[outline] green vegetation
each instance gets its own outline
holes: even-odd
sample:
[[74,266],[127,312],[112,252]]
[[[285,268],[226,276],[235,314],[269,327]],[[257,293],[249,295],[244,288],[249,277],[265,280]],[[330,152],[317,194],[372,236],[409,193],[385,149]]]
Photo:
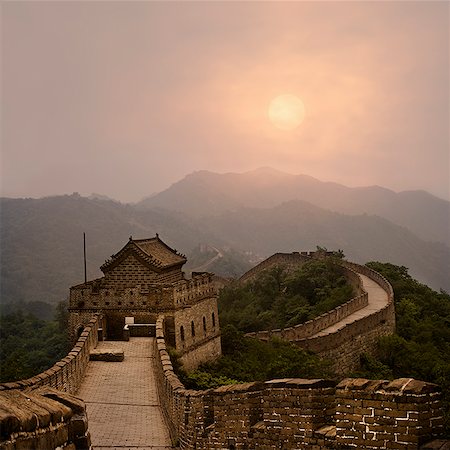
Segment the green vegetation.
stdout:
[[33,315],[19,310],[0,315],[0,362],[0,382],[14,381],[31,377],[49,368],[60,359],[67,355],[69,348],[67,333],[67,315],[64,302],[57,305],[55,321],[45,321],[37,318]]
[[254,281],[241,285],[237,283],[223,289],[219,297],[219,304],[220,318],[222,326],[230,324],[235,326],[239,331],[248,332],[260,330],[283,328],[303,323],[320,315],[349,300],[353,295],[353,290],[344,277],[342,269],[334,258],[328,258],[321,260],[313,260],[306,263],[292,274],[281,267],[275,267],[261,273]]
[[398,266],[388,263],[372,262],[367,265],[385,276],[393,286],[395,296],[396,318],[396,334],[381,338],[379,342],[377,359],[366,355],[362,359],[362,370],[353,375],[371,378],[387,378],[410,377],[439,384],[443,388],[445,405],[447,416],[447,428],[450,432],[450,295],[443,291],[439,293],[413,279],[408,273],[408,269],[403,266]]
[[307,262],[295,272],[290,272],[282,267],[275,267],[259,274],[254,281],[241,285],[237,283],[222,290],[219,297],[219,307],[222,332],[222,357],[216,362],[202,365],[195,371],[186,374],[180,367],[175,354],[171,354],[175,369],[184,385],[193,389],[205,389],[231,383],[264,380],[282,377],[313,378],[329,378],[334,376],[328,363],[294,345],[276,338],[266,342],[244,337],[245,332],[285,327],[305,322],[349,300],[353,294],[353,288],[347,283],[337,259],[343,256],[339,253],[334,257]]
[[197,246],[188,253],[188,261],[184,270],[203,270],[208,271],[223,277],[237,277],[249,270],[254,264],[249,261],[251,255],[237,251],[227,246],[224,248],[217,248],[203,244]]
[[275,378],[291,377],[302,378],[328,378],[332,376],[329,363],[287,342],[277,339],[273,339],[267,343],[246,337],[231,324],[222,329],[222,349],[223,355],[217,362],[201,365],[197,370],[187,373],[181,369],[173,351],[171,355],[175,370],[185,386],[191,389],[204,389],[216,387],[221,385],[241,382],[269,380]]

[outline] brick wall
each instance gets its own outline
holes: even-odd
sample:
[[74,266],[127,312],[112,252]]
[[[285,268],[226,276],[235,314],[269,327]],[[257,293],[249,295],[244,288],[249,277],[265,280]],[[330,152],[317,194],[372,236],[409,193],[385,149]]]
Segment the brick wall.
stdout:
[[345,379],[337,387],[336,396],[337,400],[336,413],[336,443],[355,448],[388,449],[410,450],[415,449],[432,438],[440,436],[443,431],[443,420],[441,406],[441,394],[438,386],[409,378],[405,378],[392,381],[357,379]]
[[90,437],[87,427],[87,416],[84,402],[71,395],[48,388],[41,388],[25,392],[16,389],[12,390],[4,390],[0,392],[1,411],[0,416],[0,450],[36,449],[85,450],[90,449]]
[[251,281],[259,275],[259,273],[272,267],[278,266],[282,266],[289,270],[294,270],[299,267],[306,262],[310,261],[312,256],[314,252],[309,253],[305,252],[300,253],[298,252],[291,253],[277,253],[268,258],[257,265],[248,271],[240,277],[239,282],[246,282]]
[[98,342],[98,335],[101,324],[101,316],[95,315],[88,323],[81,334],[75,345],[66,357],[57,362],[53,367],[31,378],[8,383],[0,384],[0,450],[35,449],[48,449],[85,450],[90,448],[90,439],[84,402],[71,395],[77,392],[87,368],[91,349],[95,348]]
[[246,336],[253,337],[262,340],[268,340],[273,336],[292,341],[296,341],[308,338],[328,327],[337,323],[368,304],[368,297],[367,292],[363,291],[361,279],[353,269],[344,267],[345,275],[350,284],[352,285],[355,293],[354,297],[345,303],[317,317],[302,324],[283,329],[278,329],[248,333]]
[[28,379],[5,383],[0,383],[0,392],[15,389],[33,389],[44,386],[54,388],[64,392],[75,393],[78,389],[80,385],[87,367],[89,360],[90,351],[97,346],[98,340],[98,330],[101,323],[101,316],[95,315],[89,322],[82,332],[75,345],[66,357],[57,362],[49,369],[35,376]]
[[[392,334],[395,329],[395,311],[393,290],[389,282],[380,274],[365,266],[344,261],[343,266],[346,271],[346,276],[359,294],[348,302],[312,320],[300,325],[280,330],[270,330],[251,333],[247,335],[263,340],[268,340],[272,336],[276,336],[294,343],[301,347],[314,352],[325,358],[329,358],[333,363],[334,370],[338,373],[342,374],[358,368],[361,354],[366,353],[373,354],[376,350],[376,343],[380,337]],[[313,336],[328,327],[336,324],[351,314],[367,305],[368,301],[367,293],[363,291],[361,281],[358,272],[377,282],[386,291],[388,298],[388,304],[383,308],[365,317],[343,326],[335,332],[325,335]],[[278,264],[284,260],[278,253],[273,260],[261,266],[259,271],[264,270],[268,267]],[[295,263],[296,258],[286,253],[291,265]],[[256,276],[257,271],[253,271],[250,276]]]
[[310,448],[315,450],[350,449],[376,449],[387,448],[412,450],[440,435],[442,431],[442,412],[439,386],[410,379],[401,379],[390,382],[378,380],[347,379],[335,386],[335,382],[324,380],[285,379],[226,386],[204,391],[186,390],[174,373],[165,345],[163,318],[159,318],[156,327],[156,375],[163,408],[174,440],[178,440],[181,449],[286,449]]
[[157,271],[151,271],[147,266],[143,264],[133,255],[128,255],[121,263],[105,273],[105,282],[110,286],[118,289],[122,289],[136,286],[137,285],[154,283],[158,276]]
[[[220,330],[216,297],[210,297],[191,305],[175,311],[174,316],[175,347],[181,354],[190,352],[203,346],[204,360],[209,360],[217,356],[217,352],[210,354],[204,344],[211,340],[216,340],[220,335]],[[189,356],[186,356],[187,363]]]

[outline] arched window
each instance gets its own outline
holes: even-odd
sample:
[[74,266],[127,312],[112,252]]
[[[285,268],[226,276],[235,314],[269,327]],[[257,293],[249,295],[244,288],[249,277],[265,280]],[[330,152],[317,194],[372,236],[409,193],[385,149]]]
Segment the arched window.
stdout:
[[182,325],[180,328],[180,332],[181,340],[184,341],[185,339],[184,328]]
[[195,335],[195,328],[194,321],[192,321],[191,324],[191,332],[193,338]]
[[213,311],[212,316],[212,326],[215,327],[215,315]]
[[203,315],[203,329],[206,334],[206,319]]

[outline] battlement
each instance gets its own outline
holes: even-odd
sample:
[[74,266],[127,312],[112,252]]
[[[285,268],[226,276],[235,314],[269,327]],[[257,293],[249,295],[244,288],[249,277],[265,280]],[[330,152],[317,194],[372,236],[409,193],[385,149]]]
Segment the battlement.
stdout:
[[[356,295],[347,302],[305,323],[283,329],[276,329],[254,332],[246,335],[265,341],[274,336],[291,342],[303,348],[314,352],[321,356],[332,360],[335,372],[343,374],[358,368],[360,355],[365,352],[371,354],[375,352],[377,340],[382,336],[392,334],[395,329],[395,314],[393,289],[389,282],[381,275],[368,267],[345,261],[341,261],[344,274],[348,281],[352,285]],[[313,257],[327,257],[323,252],[301,253],[278,253],[264,261],[241,277],[242,282],[246,282],[254,278],[264,271],[276,266],[285,267],[289,270],[294,270]],[[383,291],[386,301],[369,308],[369,295],[365,288],[361,277],[365,277],[375,283],[378,288]],[[354,314],[367,309],[367,313]],[[371,297],[375,295],[372,288]]]
[[70,287],[69,316],[71,337],[73,342],[94,313],[102,314],[104,320],[103,327],[103,339],[127,339],[129,332],[125,327],[125,320],[131,321],[137,326],[147,324],[147,327],[139,327],[151,334],[158,314],[165,314],[168,334],[171,343],[183,356],[185,364],[191,368],[220,355],[220,332],[217,307],[217,290],[211,274],[206,272],[195,272],[190,279],[186,279],[181,269],[186,260],[185,256],[180,254],[162,241],[157,234],[156,238],[133,240],[131,237],[127,244],[101,267],[104,277]]
[[224,386],[204,391],[187,390],[175,375],[166,347],[164,332],[164,320],[161,316],[156,324],[156,373],[163,406],[173,439],[179,441],[181,449],[204,449],[243,448],[286,449],[311,448],[323,450],[356,448],[361,449],[395,449],[416,450],[423,444],[441,435],[443,427],[441,392],[437,385],[411,379],[383,380],[346,379],[338,383],[328,380],[284,379]]

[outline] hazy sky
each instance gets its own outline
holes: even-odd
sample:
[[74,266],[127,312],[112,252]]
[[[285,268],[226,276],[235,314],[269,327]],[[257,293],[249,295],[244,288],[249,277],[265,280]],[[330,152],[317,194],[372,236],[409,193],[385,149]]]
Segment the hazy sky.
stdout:
[[[162,189],[194,170],[206,169],[219,172],[240,172],[266,165],[352,186],[379,184],[396,190],[423,189],[449,199],[449,2],[441,2],[91,2],[1,2],[2,54],[1,178],[3,196],[39,196],[67,193],[102,193],[124,201],[135,201]],[[270,101],[279,94],[291,94],[301,98],[305,106],[305,121],[295,130],[280,130],[270,123],[267,112]]]

